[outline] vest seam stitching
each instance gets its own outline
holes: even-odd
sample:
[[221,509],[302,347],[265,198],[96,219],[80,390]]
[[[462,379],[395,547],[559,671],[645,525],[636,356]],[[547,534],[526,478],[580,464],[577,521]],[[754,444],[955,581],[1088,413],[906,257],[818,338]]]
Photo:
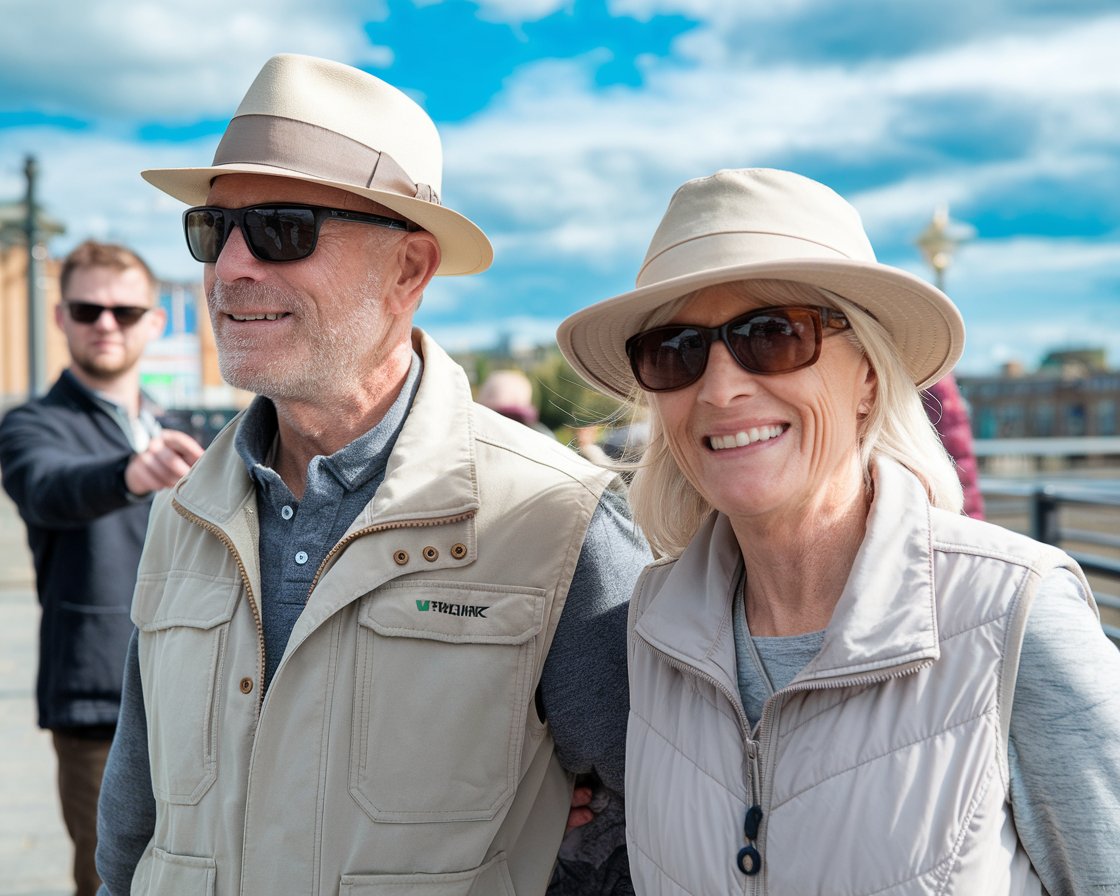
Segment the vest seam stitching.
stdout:
[[977,713],[940,728],[914,740],[898,744],[883,752],[835,772],[809,784],[779,802],[771,804],[771,812],[791,802],[810,790],[820,786],[827,782],[906,749],[930,740],[969,723],[985,717],[998,710],[990,703]]
[[651,721],[632,707],[630,713],[644,724],[647,730],[670,749],[673,753],[684,758],[686,762],[702,775],[710,780],[735,798],[742,800],[746,796],[734,792],[712,774],[694,761],[691,757],[687,756],[670,740],[654,727]]

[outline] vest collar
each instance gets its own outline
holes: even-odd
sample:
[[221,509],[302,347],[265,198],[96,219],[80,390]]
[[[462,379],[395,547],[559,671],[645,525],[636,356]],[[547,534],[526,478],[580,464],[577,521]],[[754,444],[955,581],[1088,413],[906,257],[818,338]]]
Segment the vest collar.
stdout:
[[[385,478],[373,501],[357,515],[351,530],[404,520],[429,519],[463,515],[477,510],[479,502],[475,472],[472,400],[469,385],[462,371],[431,338],[418,329],[413,334],[414,346],[425,362],[420,384],[387,466]],[[247,509],[255,509],[255,494],[252,482],[233,444],[236,424],[226,428],[176,488],[175,500],[187,511],[226,530],[237,525]]]
[[[939,657],[937,618],[933,582],[930,503],[918,479],[894,461],[878,457],[872,466],[875,491],[864,538],[826,633],[820,652],[794,680],[800,682],[876,673]],[[635,633],[670,658],[703,670],[736,689],[734,641],[731,617],[734,587],[743,560],[727,517],[713,513],[669,571],[661,588],[635,622]]]

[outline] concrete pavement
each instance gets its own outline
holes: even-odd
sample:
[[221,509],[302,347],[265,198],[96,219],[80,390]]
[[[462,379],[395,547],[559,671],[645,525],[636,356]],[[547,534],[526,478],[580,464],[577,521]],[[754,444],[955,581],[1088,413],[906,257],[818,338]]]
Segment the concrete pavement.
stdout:
[[37,728],[34,695],[39,610],[23,524],[7,495],[0,491],[0,896],[66,896],[74,891],[71,876],[72,848],[62,821],[55,788],[55,757],[48,733]]

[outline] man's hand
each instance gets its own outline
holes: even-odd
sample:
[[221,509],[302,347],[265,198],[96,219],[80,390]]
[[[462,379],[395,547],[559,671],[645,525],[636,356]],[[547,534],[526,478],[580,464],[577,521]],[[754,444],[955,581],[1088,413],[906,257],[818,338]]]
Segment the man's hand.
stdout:
[[141,496],[160,489],[171,487],[184,475],[203,453],[203,448],[190,436],[176,430],[165,429],[152,439],[147,448],[130,459],[125,469],[124,478],[126,487],[131,494]]
[[593,789],[588,786],[576,786],[573,792],[572,801],[565,833],[588,823],[594,819],[596,814],[590,806],[593,798]]

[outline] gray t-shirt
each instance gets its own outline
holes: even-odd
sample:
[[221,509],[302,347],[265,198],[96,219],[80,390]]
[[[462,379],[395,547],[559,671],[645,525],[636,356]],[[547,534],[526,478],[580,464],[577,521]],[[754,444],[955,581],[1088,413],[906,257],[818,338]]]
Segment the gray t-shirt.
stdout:
[[[1066,570],[1056,570],[1043,580],[1031,608],[1025,632],[1010,721],[1009,752],[1011,802],[1018,836],[1049,894],[1120,893],[1120,651],[1104,636],[1098,620],[1083,599],[1077,579]],[[758,725],[765,700],[790,683],[821,648],[824,631],[786,637],[753,637],[749,632],[741,589],[737,589],[733,614],[739,689],[751,727]]]

